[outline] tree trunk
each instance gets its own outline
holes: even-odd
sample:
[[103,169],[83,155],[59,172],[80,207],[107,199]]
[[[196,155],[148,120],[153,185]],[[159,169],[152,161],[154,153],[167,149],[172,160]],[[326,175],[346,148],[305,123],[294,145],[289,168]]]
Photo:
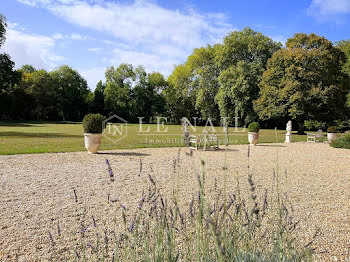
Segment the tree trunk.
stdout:
[[299,121],[298,124],[298,135],[305,135],[304,128],[304,121]]

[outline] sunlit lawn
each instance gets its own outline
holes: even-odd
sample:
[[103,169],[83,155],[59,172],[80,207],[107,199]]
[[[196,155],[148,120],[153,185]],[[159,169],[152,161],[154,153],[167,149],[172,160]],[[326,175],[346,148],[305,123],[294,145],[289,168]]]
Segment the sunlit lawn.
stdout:
[[[56,152],[85,151],[83,133],[83,129],[81,123],[65,122],[24,122],[0,121],[0,154],[14,154],[33,153]],[[160,147],[183,146],[181,125],[167,125],[168,132],[157,132],[157,126],[153,124],[143,124],[143,130],[150,128],[150,132],[139,133],[139,124],[128,124],[127,131],[127,135],[123,139],[116,141],[120,136],[118,131],[115,136],[109,135],[110,140],[105,137],[102,138],[102,142],[100,150],[117,149],[125,149],[149,147]],[[260,131],[259,143],[284,142],[285,130],[274,130],[264,129]],[[239,144],[248,143],[247,136],[247,131],[235,132],[235,127],[229,128],[229,136],[230,144]],[[306,136],[293,135],[293,141],[306,141]],[[222,128],[216,126],[216,130],[223,142],[224,135]],[[204,127],[197,127],[196,133],[200,134]],[[125,127],[122,133],[125,134]],[[195,132],[190,129],[191,133]]]

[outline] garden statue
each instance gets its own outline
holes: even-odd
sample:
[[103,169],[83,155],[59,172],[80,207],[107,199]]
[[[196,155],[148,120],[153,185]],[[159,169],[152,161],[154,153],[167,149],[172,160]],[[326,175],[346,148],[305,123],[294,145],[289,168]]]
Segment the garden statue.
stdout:
[[293,121],[289,120],[286,126],[287,135],[288,133],[290,136],[292,129],[292,122]]
[[285,142],[287,143],[291,143],[292,141],[291,136],[292,138],[292,132],[291,134],[292,128],[292,122],[293,121],[289,120],[286,126],[286,130],[287,132],[285,136],[286,136]]

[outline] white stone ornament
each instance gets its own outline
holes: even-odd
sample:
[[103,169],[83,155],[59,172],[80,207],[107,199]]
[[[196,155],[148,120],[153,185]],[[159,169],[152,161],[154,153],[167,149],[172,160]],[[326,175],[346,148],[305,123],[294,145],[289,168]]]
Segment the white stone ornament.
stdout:
[[291,143],[292,141],[292,132],[291,134],[292,128],[292,122],[293,121],[289,120],[286,126],[286,129],[287,133],[285,135],[285,143]]

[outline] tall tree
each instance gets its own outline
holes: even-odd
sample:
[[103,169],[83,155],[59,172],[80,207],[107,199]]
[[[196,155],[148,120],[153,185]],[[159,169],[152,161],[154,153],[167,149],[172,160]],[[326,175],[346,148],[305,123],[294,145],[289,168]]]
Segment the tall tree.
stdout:
[[189,56],[186,63],[187,63],[191,71],[191,88],[196,96],[196,100],[195,104],[196,108],[200,113],[200,116],[204,119],[210,118],[215,121],[219,121],[220,115],[218,106],[215,100],[215,97],[218,92],[219,88],[219,84],[218,77],[220,72],[218,67],[215,61],[215,51],[218,46],[209,46],[194,49],[193,53]]
[[166,88],[167,84],[162,74],[155,72],[148,74],[146,73],[144,68],[139,66],[135,70],[135,86],[132,91],[134,110],[134,120],[137,117],[144,117],[144,120],[147,122],[151,121],[155,116],[161,115],[164,111],[164,97],[160,92]]
[[23,73],[21,82],[18,88],[22,88],[29,98],[30,102],[28,109],[28,114],[30,119],[39,120],[45,120],[47,119],[52,120],[56,120],[57,116],[57,110],[55,104],[55,91],[53,87],[51,78],[49,73],[44,70],[38,70],[31,73]]
[[255,109],[258,113],[260,118],[277,120],[289,117],[297,122],[299,126],[299,133],[303,133],[303,128],[304,120],[310,119],[324,122],[341,118],[345,111],[344,108],[347,94],[349,90],[349,77],[341,70],[346,60],[346,58],[343,52],[337,48],[327,39],[313,34],[308,35],[304,34],[296,34],[293,38],[288,39],[286,47],[274,53],[268,64],[267,69],[264,73],[260,85],[260,98],[255,101]]
[[84,115],[88,110],[88,105],[87,100],[89,92],[88,86],[86,80],[75,70],[66,65],[64,65],[50,72],[55,90],[55,97],[57,105],[59,109],[59,114],[63,120],[81,120]]
[[153,72],[149,74],[148,75],[148,85],[150,90],[152,90],[152,97],[151,102],[152,100],[152,116],[160,116],[165,113],[165,99],[163,91],[168,87],[168,83],[160,72]]
[[259,89],[258,84],[265,69],[268,60],[272,55],[276,51],[282,47],[280,43],[274,41],[261,33],[254,31],[249,28],[246,28],[241,31],[235,31],[225,37],[222,45],[217,48],[215,59],[220,72],[219,81],[220,85],[220,89],[216,97],[222,117],[229,117],[230,121],[235,117],[240,117],[243,121],[246,124],[256,119],[257,116],[253,109],[253,100],[258,97]]
[[[14,102],[14,88],[15,84],[19,82],[21,76],[20,72],[14,70],[14,63],[9,55],[3,52],[0,56],[0,118],[7,118],[16,117],[12,113],[12,109],[15,107]],[[0,14],[0,47],[3,45],[6,39],[6,18]]]
[[204,119],[210,118],[214,120],[219,120],[219,110],[215,98],[219,88],[219,83],[217,78],[219,74],[219,71],[215,62],[215,52],[216,46],[209,46],[194,49],[191,55],[187,59],[185,63],[175,67],[172,73],[168,78],[169,86],[164,92],[167,106],[168,113],[179,122],[183,116],[188,118],[200,116]]
[[133,66],[131,64],[127,64],[123,63],[116,69],[112,66],[108,68],[105,73],[106,79],[106,87],[104,92],[105,96],[105,107],[109,115],[116,114],[127,120],[131,117],[131,110],[132,105],[131,94],[132,85],[135,79],[135,74],[133,70]]
[[36,68],[31,65],[27,64],[24,65],[18,70],[24,73],[34,73],[36,70],[37,72]]
[[198,115],[195,109],[196,97],[195,90],[192,89],[191,80],[191,69],[188,64],[184,63],[175,67],[172,73],[168,78],[168,87],[164,90],[164,94],[166,102],[166,108],[169,116],[171,120],[178,123],[182,117],[190,118]]
[[102,82],[103,81],[99,81],[93,93],[92,104],[91,112],[103,114],[105,113],[105,111],[104,96],[105,86]]
[[17,117],[12,114],[14,106],[15,108],[14,99],[15,99],[14,94],[14,86],[20,81],[21,77],[21,73],[14,69],[14,63],[11,58],[8,54],[2,53],[4,54],[0,54],[0,118],[6,118]]
[[216,98],[219,104],[220,112],[223,117],[228,117],[231,122],[236,117],[238,117],[243,124],[247,124],[257,119],[257,115],[253,109],[253,100],[257,99],[259,91],[258,83],[263,72],[263,68],[252,63],[248,63],[244,61],[239,61],[236,66],[232,66],[220,73],[219,80],[221,86]]
[[[344,72],[350,76],[350,38],[349,40],[345,40],[338,42],[337,43],[337,47],[341,49],[343,51],[347,58],[347,62],[344,64],[343,68]],[[349,109],[350,107],[350,91],[349,94],[347,96],[347,103]],[[347,116],[350,117],[350,115]]]

